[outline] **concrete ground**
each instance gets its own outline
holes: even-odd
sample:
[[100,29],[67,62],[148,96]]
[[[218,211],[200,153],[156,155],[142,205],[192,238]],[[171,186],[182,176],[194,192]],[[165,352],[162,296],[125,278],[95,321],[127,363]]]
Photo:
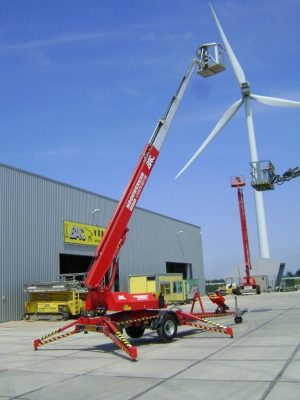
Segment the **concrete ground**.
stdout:
[[[233,327],[234,338],[207,331],[200,332],[190,328],[180,327],[178,337],[169,344],[159,343],[156,332],[148,331],[142,338],[131,341],[138,347],[138,361],[133,362],[107,338],[101,334],[94,333],[74,335],[39,348],[36,352],[32,345],[33,339],[38,338],[64,324],[64,322],[31,322],[19,321],[0,324],[0,400],[9,399],[37,400],[60,399],[68,400],[95,399],[168,399],[173,400],[212,399],[279,400],[300,399],[300,292],[273,293],[251,296],[239,296],[238,301],[240,307],[247,307],[248,311],[243,317],[243,323],[236,325],[231,317],[219,321]],[[207,312],[215,308],[205,296],[204,302]],[[230,307],[234,307],[234,296],[227,296],[226,301]]]

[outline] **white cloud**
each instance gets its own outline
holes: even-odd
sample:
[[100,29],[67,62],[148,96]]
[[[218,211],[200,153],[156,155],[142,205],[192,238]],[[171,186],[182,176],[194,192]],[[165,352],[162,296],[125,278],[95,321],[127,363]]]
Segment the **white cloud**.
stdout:
[[4,46],[0,46],[0,51],[24,50],[29,49],[37,48],[41,48],[55,45],[68,43],[85,40],[89,40],[105,38],[110,36],[121,35],[117,32],[95,32],[93,33],[80,33],[68,34],[54,38],[37,40],[35,41],[28,42],[16,44]]

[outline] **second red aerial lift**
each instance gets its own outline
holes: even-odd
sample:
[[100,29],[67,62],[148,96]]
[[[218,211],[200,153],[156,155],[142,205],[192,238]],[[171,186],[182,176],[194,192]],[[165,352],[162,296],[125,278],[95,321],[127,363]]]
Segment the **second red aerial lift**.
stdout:
[[240,217],[242,236],[243,247],[244,255],[245,271],[245,275],[242,281],[242,285],[237,287],[235,290],[236,294],[260,294],[261,292],[260,286],[257,284],[255,278],[251,276],[250,271],[252,269],[251,264],[248,236],[246,217],[245,210],[244,202],[243,189],[242,189],[245,185],[245,178],[242,176],[236,176],[231,178],[231,186],[237,189]]
[[[84,285],[88,290],[86,302],[86,312],[76,320],[34,341],[34,348],[53,342],[64,337],[82,332],[87,333],[91,331],[103,333],[130,356],[134,361],[137,357],[137,349],[123,335],[124,330],[130,338],[137,338],[142,336],[146,328],[156,330],[161,340],[165,342],[171,341],[177,335],[177,327],[181,325],[188,325],[199,329],[233,336],[232,328],[212,321],[207,318],[234,315],[236,324],[242,322],[242,311],[236,308],[233,312],[224,306],[224,299],[217,298],[213,301],[218,307],[218,312],[205,313],[199,293],[195,295],[190,312],[185,312],[180,308],[168,309],[165,305],[163,296],[150,293],[132,294],[125,292],[114,292],[113,288],[118,266],[118,258],[120,250],[125,241],[130,219],[160,152],[161,147],[165,139],[172,121],[195,67],[202,68],[199,59],[194,59],[182,81],[165,114],[159,121],[149,141],[144,148],[133,174],[121,198],[102,239],[97,248],[92,265],[87,274]],[[201,312],[194,312],[194,307],[198,300]]]

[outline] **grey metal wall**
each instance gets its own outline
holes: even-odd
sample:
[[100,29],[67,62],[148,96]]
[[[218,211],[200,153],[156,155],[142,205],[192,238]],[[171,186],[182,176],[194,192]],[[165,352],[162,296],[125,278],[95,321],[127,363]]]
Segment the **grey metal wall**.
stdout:
[[126,267],[124,269],[120,265],[120,280],[127,283],[128,271],[132,274],[155,273],[166,273],[166,262],[172,262],[192,264],[194,278],[198,278],[201,282],[201,287],[202,293],[204,288],[204,281],[201,236],[199,227],[144,210],[138,209],[134,213],[130,226],[130,231],[127,237],[126,243],[128,247],[124,248],[122,254],[122,261]]
[[[117,204],[114,200],[11,167],[0,164],[0,280],[0,322],[19,319],[23,316],[25,296],[22,285],[37,280],[56,280],[59,274],[59,254],[94,255],[95,247],[65,244],[63,238],[63,220],[69,220],[89,224],[106,226]],[[166,272],[166,261],[193,264],[193,277],[199,279],[200,289],[204,293],[204,280],[201,235],[199,227],[137,208],[129,224],[130,231],[120,256],[120,282],[121,290],[127,290],[128,274]],[[92,210],[100,208],[102,212],[92,215]]]

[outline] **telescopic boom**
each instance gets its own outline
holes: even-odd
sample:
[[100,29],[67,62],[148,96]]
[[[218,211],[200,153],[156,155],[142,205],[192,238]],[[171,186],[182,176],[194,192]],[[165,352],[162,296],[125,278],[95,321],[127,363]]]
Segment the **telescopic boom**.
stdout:
[[[118,254],[125,240],[128,229],[128,224],[134,210],[160,152],[161,147],[166,137],[175,114],[188,84],[197,61],[193,61],[181,82],[177,92],[173,98],[165,114],[159,121],[149,141],[143,151],[132,176],[122,196],[106,230],[103,238],[97,247],[94,259],[84,282],[85,286],[91,291],[103,292],[111,290],[115,274]],[[109,271],[112,278],[107,286],[104,283],[104,278]],[[95,308],[97,301],[97,296],[94,292],[92,304]]]

